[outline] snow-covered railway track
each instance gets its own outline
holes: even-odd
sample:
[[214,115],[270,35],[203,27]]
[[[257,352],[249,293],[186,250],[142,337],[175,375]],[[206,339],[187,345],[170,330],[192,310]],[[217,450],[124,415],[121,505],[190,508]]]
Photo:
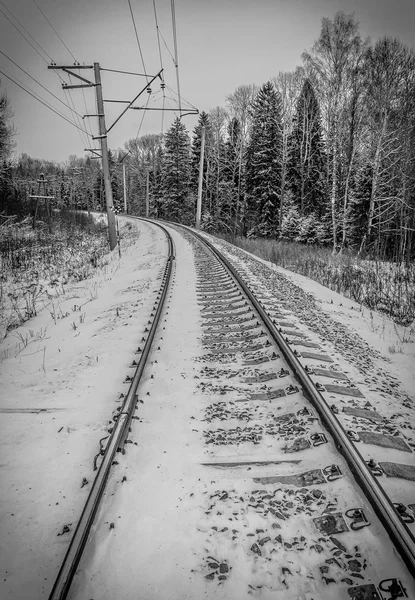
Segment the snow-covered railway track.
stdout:
[[[204,328],[203,342],[212,365],[220,358],[220,369],[210,366],[205,374],[215,381],[214,386],[209,382],[205,387],[225,395],[226,401],[213,402],[206,411],[210,428],[204,432],[206,443],[217,447],[211,452],[212,460],[204,464],[229,471],[231,479],[235,479],[235,469],[242,476],[247,475],[246,469],[275,465],[275,475],[251,478],[255,484],[271,485],[271,489],[252,491],[248,506],[271,515],[268,532],[261,528],[249,550],[258,562],[272,561],[271,554],[280,555],[281,535],[274,537],[275,529],[281,527],[275,517],[295,520],[295,516],[278,511],[282,501],[272,501],[280,484],[293,484],[292,488],[278,491],[296,497],[300,486],[303,498],[324,497],[324,493],[313,486],[320,485],[333,489],[335,495],[320,512],[317,507],[326,504],[320,500],[312,511],[322,515],[312,518],[315,527],[324,536],[318,540],[332,543],[337,577],[331,578],[328,574],[333,563],[332,557],[319,567],[322,578],[327,584],[340,581],[347,589],[329,590],[329,598],[383,598],[387,600],[405,596],[408,577],[404,583],[392,574],[385,581],[385,549],[390,539],[406,565],[412,588],[415,569],[415,540],[409,527],[414,523],[413,484],[404,477],[399,486],[379,486],[378,477],[384,473],[391,476],[415,469],[403,456],[403,464],[377,461],[375,448],[375,458],[364,459],[356,444],[362,441],[394,449],[393,459],[412,451],[408,442],[367,403],[364,408],[343,408],[344,417],[352,416],[354,427],[362,420],[377,425],[377,432],[356,431],[337,417],[340,411],[335,403],[331,405],[321,394],[327,392],[341,396],[364,397],[344,373],[313,364],[333,360],[321,353],[318,344],[308,341],[270,295],[261,302],[228,260],[208,241],[197,235],[198,242],[203,245],[198,267],[199,283],[198,292]],[[368,567],[369,557],[356,562],[334,535],[355,531],[355,550],[362,542],[364,528],[377,529],[376,516],[384,526],[384,539],[378,538],[380,564],[371,566],[379,573],[380,581]],[[239,460],[240,448],[247,442],[257,446],[247,460]],[[301,463],[312,465],[312,470],[298,472]],[[229,492],[223,489],[214,496],[229,499]],[[266,382],[258,394],[248,388]],[[212,561],[212,580],[220,573]],[[233,489],[237,505],[243,501]],[[261,446],[264,439],[268,439],[266,452]],[[308,546],[303,534],[300,539],[304,544],[302,551]],[[220,381],[233,383],[221,389]],[[301,460],[285,460],[294,455]],[[229,446],[234,446],[237,452],[229,452]],[[300,585],[298,598],[304,597]],[[281,574],[292,572],[286,567]],[[380,420],[384,429],[379,433]],[[340,452],[341,458],[336,457],[336,449]],[[276,589],[268,582],[269,590]],[[307,349],[300,352],[297,346]]]
[[[68,598],[172,600],[224,599],[241,600],[259,596],[264,600],[390,600],[407,597],[415,599],[414,564],[414,539],[404,514],[395,507],[358,448],[349,429],[324,393],[357,395],[346,374],[330,369],[330,359],[296,327],[291,314],[280,306],[277,298],[246,282],[226,259],[193,232],[174,226],[168,228],[176,242],[176,283],[171,289],[170,307],[164,312],[163,326],[153,333],[161,346],[149,353],[145,376],[131,399],[138,408],[136,420],[129,422],[131,450],[121,457],[108,482],[103,502],[89,516],[89,538],[81,561],[78,554],[71,568],[62,566],[61,581],[70,576],[64,592],[57,592],[49,598],[65,598],[74,577]],[[411,487],[401,497],[408,507]],[[88,536],[84,531],[81,553]],[[396,453],[410,453],[394,446]],[[411,517],[411,506],[404,511]]]
[[137,347],[136,358],[130,366],[135,368],[133,376],[127,375],[125,383],[129,383],[129,388],[115,414],[108,429],[109,437],[104,450],[103,446],[94,461],[96,467],[96,460],[101,454],[102,458],[92,486],[80,518],[49,597],[49,600],[62,600],[67,597],[78,565],[80,560],[104,492],[107,483],[111,468],[114,463],[117,452],[125,453],[125,447],[137,405],[137,389],[142,377],[165,305],[173,272],[175,253],[173,240],[167,229],[159,225],[164,231],[167,237],[168,251],[166,263],[159,290],[145,332],[145,336],[141,340],[141,346]]

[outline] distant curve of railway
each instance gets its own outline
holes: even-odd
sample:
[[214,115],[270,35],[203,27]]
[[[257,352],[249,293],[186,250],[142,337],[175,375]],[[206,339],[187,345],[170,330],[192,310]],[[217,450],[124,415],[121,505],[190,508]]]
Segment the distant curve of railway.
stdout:
[[[49,598],[55,600],[67,598],[207,598],[320,599],[389,600],[415,597],[415,506],[413,481],[404,474],[413,467],[413,453],[403,434],[387,423],[346,374],[332,367],[333,360],[295,324],[295,314],[282,306],[277,295],[259,286],[198,233],[181,226],[144,220],[146,227],[162,227],[167,239],[166,266],[146,329],[137,335],[137,350],[122,407],[113,415],[109,438],[99,458],[99,470]],[[192,413],[189,417],[189,402],[178,403],[173,419],[176,427],[186,434],[145,445],[147,453],[158,454],[160,443],[166,445],[165,455],[177,455],[172,469],[183,482],[182,514],[169,510],[167,475],[159,483],[160,508],[145,503],[137,515],[135,501],[122,515],[122,525],[111,523],[118,537],[117,553],[108,548],[100,558],[100,547],[111,543],[97,531],[105,516],[108,486],[113,489],[119,463],[128,462],[127,484],[133,480],[135,498],[140,506],[141,483],[151,476],[140,462],[140,446],[145,424],[151,433],[155,405],[162,425],[164,407],[177,396],[169,395],[168,380],[175,381],[174,372],[182,374],[181,397],[192,394]],[[165,553],[158,535],[141,538],[135,577],[131,582],[131,531],[151,518],[174,532],[175,521],[181,550],[177,557],[170,542]],[[170,557],[179,570],[194,565],[182,579],[171,575],[170,590],[147,581],[148,557],[158,557],[159,581],[168,580],[166,558]],[[182,517],[194,525],[187,541],[190,558],[183,557]],[[155,379],[161,387],[158,394],[149,391]],[[390,449],[393,462],[384,460],[385,445]],[[188,452],[182,448],[183,436],[189,435]],[[128,585],[122,589],[123,567]],[[163,347],[171,349],[163,360]],[[192,360],[192,343],[197,350]]]

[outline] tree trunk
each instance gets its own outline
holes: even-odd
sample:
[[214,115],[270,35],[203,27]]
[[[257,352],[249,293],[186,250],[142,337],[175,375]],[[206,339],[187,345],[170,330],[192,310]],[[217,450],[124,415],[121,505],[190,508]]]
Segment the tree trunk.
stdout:
[[240,213],[241,208],[240,204],[241,194],[242,167],[243,153],[243,140],[241,139],[239,156],[238,173],[238,181],[237,200],[237,204],[236,209],[234,227],[233,234],[235,237],[238,229],[238,224]]
[[279,231],[281,232],[282,225],[283,211],[285,199],[285,190],[286,168],[286,164],[284,159],[283,161],[281,173],[281,193],[280,197],[279,218]]
[[369,239],[371,233],[374,215],[376,195],[378,185],[378,181],[380,164],[380,159],[381,147],[384,135],[386,131],[387,119],[387,113],[385,112],[381,130],[376,148],[374,160],[372,182],[369,207],[367,229],[367,238]]
[[335,254],[337,249],[337,225],[336,204],[337,182],[337,143],[336,136],[337,134],[336,127],[334,127],[333,138],[333,148],[332,171],[332,177],[331,200],[331,214],[332,218],[333,238],[333,254]]
[[348,207],[348,200],[350,181],[351,174],[354,157],[355,152],[355,148],[353,147],[351,154],[346,177],[345,186],[344,196],[343,209],[342,235],[342,240],[341,247],[339,253],[340,254],[342,253],[345,247],[347,234],[346,220],[346,216]]

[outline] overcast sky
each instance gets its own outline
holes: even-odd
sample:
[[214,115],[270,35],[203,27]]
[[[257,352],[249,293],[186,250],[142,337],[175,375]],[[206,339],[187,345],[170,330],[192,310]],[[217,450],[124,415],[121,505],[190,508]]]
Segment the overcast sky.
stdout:
[[[386,35],[397,37],[411,47],[415,47],[415,0],[175,0],[180,82],[182,96],[201,111],[225,104],[226,96],[242,84],[262,84],[280,71],[289,71],[301,64],[301,53],[310,48],[319,35],[322,17],[333,17],[338,10],[354,14],[360,22],[361,35],[376,38]],[[35,0],[71,52],[81,64],[100,63],[101,67],[143,73],[143,68],[127,0]],[[2,92],[6,90],[14,112],[13,120],[17,131],[15,152],[63,162],[71,154],[83,155],[85,146],[98,143],[84,140],[78,131],[0,74]],[[57,76],[0,12],[0,50],[62,100],[68,102]],[[0,9],[12,19],[5,7],[10,11],[57,64],[73,65],[73,58],[45,19],[33,0],[0,0]],[[147,74],[156,74],[160,68],[153,0],[131,0]],[[106,99],[131,100],[145,85],[145,78],[102,72],[103,92]],[[109,134],[110,148],[122,148],[127,140],[136,137],[143,111],[129,110]],[[67,109],[0,53],[0,69],[23,82],[67,116],[72,115]],[[174,53],[171,14],[171,0],[155,0],[160,30],[170,51]],[[161,111],[146,112],[140,135],[161,132]],[[166,85],[176,91],[175,71],[171,55],[161,40]],[[105,104],[106,118],[108,127],[123,108],[123,104]],[[82,89],[71,91],[75,109],[82,115],[86,113]],[[89,113],[95,113],[95,92],[92,88],[83,90]],[[166,95],[170,97],[165,107],[177,107],[177,96],[166,87]],[[197,117],[185,116],[183,120],[190,131],[194,127]],[[165,115],[164,130],[170,124],[174,112]],[[161,91],[159,93],[151,107],[161,107]],[[97,119],[91,118],[92,133],[97,134]],[[145,104],[148,96],[145,92],[135,105]],[[159,81],[152,86],[152,92],[159,91]],[[81,73],[92,78],[94,73],[88,70]]]

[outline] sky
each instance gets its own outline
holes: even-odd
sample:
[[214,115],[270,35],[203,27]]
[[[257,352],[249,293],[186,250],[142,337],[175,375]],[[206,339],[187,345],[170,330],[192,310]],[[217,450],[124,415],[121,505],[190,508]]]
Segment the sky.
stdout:
[[[360,23],[361,36],[375,39],[386,35],[398,38],[410,47],[415,48],[415,2],[411,0],[174,0],[177,37],[179,76],[183,111],[189,103],[200,111],[226,105],[226,97],[242,84],[263,84],[280,71],[290,71],[301,64],[301,52],[310,49],[319,35],[322,17],[332,18],[338,10],[354,14]],[[96,113],[94,87],[63,92],[58,74],[47,68],[51,58],[56,64],[70,66],[75,60],[88,66],[97,61],[102,68],[135,72],[156,75],[163,64],[165,84],[166,108],[178,109],[176,71],[172,57],[174,53],[171,0],[130,0],[144,63],[143,67],[128,0],[0,0],[0,70],[34,91],[61,113],[94,135],[98,135],[97,117],[80,119],[58,100],[71,105],[80,115]],[[72,155],[84,156],[84,148],[98,147],[99,140],[93,140],[44,106],[0,73],[0,90],[8,95],[14,115],[12,119],[16,130],[15,153],[62,162]],[[129,110],[108,134],[109,148],[123,148],[126,141],[147,134],[165,132],[175,116],[174,111],[164,112],[164,123],[161,111],[146,111]],[[147,86],[145,77],[102,71],[103,99],[131,100]],[[125,106],[119,103],[105,103],[106,124],[108,129]],[[157,79],[152,86],[148,107],[162,108],[161,80]],[[181,118],[190,132],[195,125],[198,116],[188,115]],[[17,26],[26,28],[25,35],[38,52],[21,36],[5,15]],[[57,97],[53,97],[11,62],[9,58]],[[160,34],[161,62],[155,23],[154,4],[156,9]],[[149,98],[145,90],[134,106],[144,106]],[[88,69],[78,73],[92,79],[94,71]],[[68,75],[59,73],[69,83]]]

